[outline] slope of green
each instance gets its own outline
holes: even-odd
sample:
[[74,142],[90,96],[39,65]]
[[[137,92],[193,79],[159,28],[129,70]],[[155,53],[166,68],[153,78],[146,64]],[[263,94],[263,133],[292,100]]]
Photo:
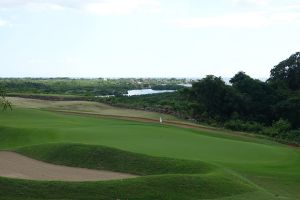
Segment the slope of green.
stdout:
[[29,157],[51,163],[75,167],[80,167],[92,169],[106,170],[129,173],[139,175],[176,174],[197,174],[208,173],[216,167],[200,161],[183,160],[168,158],[163,158],[128,152],[112,148],[102,146],[74,144],[46,144],[44,145],[36,145],[17,149],[16,152],[20,153]]
[[56,182],[28,181],[2,178],[0,178],[0,199],[24,200],[43,199],[86,199],[90,200],[95,199],[107,200],[116,199],[140,199],[151,200],[155,199],[172,200],[176,199],[180,200],[201,199],[208,199],[217,198],[240,194],[256,190],[248,184],[234,177],[217,174],[212,174],[210,175],[167,175],[149,176],[138,178],[119,181],[87,182],[76,183]]
[[25,147],[16,149],[17,152],[36,159],[56,164],[94,169],[100,169],[144,175],[157,175],[155,176],[147,176],[129,180],[96,182],[92,183],[71,183],[24,181],[19,181],[18,192],[14,192],[16,182],[11,180],[7,183],[7,179],[0,179],[0,183],[5,182],[4,190],[0,196],[4,197],[17,199],[19,194],[23,197],[33,198],[42,196],[46,199],[56,198],[57,199],[63,198],[80,199],[202,199],[223,197],[256,191],[258,189],[248,182],[241,179],[237,176],[231,175],[222,171],[216,167],[200,161],[182,160],[149,156],[124,151],[107,147],[91,145],[69,144],[46,144]]
[[[134,152],[157,156],[206,161],[253,164],[275,163],[283,161],[288,161],[288,156],[296,151],[279,145],[268,145],[242,141],[231,138],[222,138],[215,135],[210,136],[208,133],[174,127],[155,124],[127,121],[112,119],[100,119],[94,118],[59,114],[42,111],[21,109],[16,109],[12,112],[0,113],[0,122],[3,128],[9,130],[0,132],[10,143],[0,140],[0,149],[6,149],[49,142],[76,143],[101,145],[113,147]],[[22,139],[14,143],[16,135]]]
[[[12,191],[20,188],[20,194],[28,194],[29,199],[34,199],[43,194],[47,197],[55,199],[55,195],[45,189],[50,184],[53,190],[61,191],[65,190],[71,193],[73,188],[82,188],[82,193],[86,193],[88,200],[89,194],[106,195],[97,190],[97,194],[90,191],[98,187],[97,184],[106,185],[102,187],[112,188],[111,192],[126,189],[131,196],[124,196],[125,199],[167,199],[202,199],[208,198],[231,199],[300,199],[300,155],[299,150],[282,145],[270,143],[262,140],[258,143],[251,139],[247,141],[232,136],[220,137],[216,134],[212,135],[208,132],[204,132],[163,125],[110,119],[103,119],[59,114],[31,109],[16,109],[12,112],[0,113],[0,149],[13,150],[22,147],[50,143],[74,143],[94,145],[102,145],[122,150],[151,156],[166,157],[174,159],[182,159],[196,161],[203,161],[200,163],[211,163],[217,165],[221,170],[213,173],[196,175],[192,174],[148,176],[126,181],[125,187],[122,181],[111,182],[85,183],[81,185],[51,182],[20,181],[1,178],[0,191]],[[249,180],[262,189],[253,193],[233,192],[241,195],[228,198],[232,193],[226,195],[203,197],[199,189],[195,189],[193,185],[204,184],[215,186],[222,182],[222,177],[234,181]],[[50,145],[45,145],[39,154],[34,152],[34,147],[25,147],[23,152],[40,159],[45,159],[67,165],[68,161],[61,158],[61,160],[52,159],[57,153],[59,156],[60,144],[50,149]],[[155,166],[150,167],[139,174],[154,174]],[[16,196],[7,196],[3,199],[23,199],[16,192]],[[212,182],[203,184],[208,177],[214,177]],[[216,189],[215,193],[228,186],[220,186]],[[179,184],[183,179],[192,184]],[[156,192],[166,191],[156,196],[150,196]],[[235,174],[237,178],[230,178],[228,174]],[[172,192],[167,188],[174,183]],[[75,199],[66,194],[66,199]],[[111,168],[116,166],[112,162],[112,166],[105,166]],[[170,183],[163,182],[169,178]],[[223,170],[229,173],[218,173]],[[97,149],[101,147],[90,146]],[[77,198],[83,199],[84,195]],[[229,188],[235,188],[229,184]],[[138,193],[139,189],[144,191]],[[201,178],[197,180],[196,176]]]

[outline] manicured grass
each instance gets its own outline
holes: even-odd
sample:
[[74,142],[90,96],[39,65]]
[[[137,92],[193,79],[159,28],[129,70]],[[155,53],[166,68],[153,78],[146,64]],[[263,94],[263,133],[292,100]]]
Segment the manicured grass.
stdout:
[[[164,196],[153,196],[159,199],[196,199],[217,197],[221,199],[227,195],[204,197],[203,192],[209,194],[205,189],[201,191],[193,186],[212,176],[215,181],[210,180],[212,185],[220,186],[210,190],[220,194],[219,189],[228,187],[217,185],[222,182],[223,178],[245,184],[242,179],[249,180],[262,190],[251,193],[253,186],[247,194],[233,192],[239,195],[240,199],[265,199],[277,198],[288,199],[300,199],[300,155],[299,150],[282,145],[260,140],[256,142],[252,139],[247,140],[232,136],[224,136],[220,137],[216,134],[211,135],[210,133],[156,124],[78,116],[66,115],[31,109],[21,109],[17,108],[10,112],[0,113],[0,149],[7,149],[14,150],[22,147],[23,153],[41,159],[62,164],[70,165],[61,152],[65,149],[60,145],[41,145],[48,143],[67,143],[90,144],[88,146],[101,153],[103,149],[99,145],[120,149],[118,156],[127,151],[140,155],[141,161],[144,157],[140,154],[157,157],[168,157],[162,166],[168,166],[173,165],[171,159],[180,159],[191,160],[179,167],[175,166],[170,172],[179,170],[180,174],[153,176],[124,181],[129,185],[123,186],[121,181],[76,184],[27,181],[19,181],[1,178],[0,193],[5,186],[10,186],[9,191],[16,187],[23,188],[20,192],[33,199],[42,194],[55,198],[54,194],[50,194],[51,188],[48,193],[45,188],[49,184],[58,191],[68,191],[72,192],[72,188],[83,187],[86,193],[97,194],[91,188],[98,188],[97,184],[102,184],[114,191],[123,190],[120,188],[131,185],[128,189],[130,196],[125,196],[125,199],[150,199],[152,193],[165,191]],[[208,174],[187,174],[185,169],[194,170],[188,163],[197,162],[208,166],[217,165],[219,169]],[[85,162],[90,158],[98,158],[89,153],[88,148],[81,147],[66,153],[71,156],[73,164],[79,166],[81,157],[87,156]],[[155,173],[157,166],[148,164],[142,165],[141,162],[135,166],[149,166],[149,169],[142,171],[136,167],[136,173],[145,174],[153,174],[168,173],[168,170],[162,169],[160,173]],[[132,169],[134,165],[125,165],[123,169],[118,169],[116,162],[105,167],[119,171]],[[187,179],[189,183],[181,191],[179,183]],[[144,185],[156,182],[159,185],[153,184],[145,190]],[[174,188],[169,191],[168,186],[174,183]],[[136,194],[138,188],[145,191]],[[171,176],[170,184],[161,179],[168,180]],[[66,145],[71,149],[77,145]],[[64,198],[74,199],[70,195]],[[33,149],[39,147],[41,152]],[[40,145],[42,146],[29,147],[33,145]],[[80,155],[76,161],[76,154]],[[86,167],[93,168],[92,164]],[[208,189],[210,184],[206,182]],[[234,197],[229,199],[239,199]],[[8,192],[6,194],[14,195]],[[138,196],[143,194],[147,196]],[[231,174],[235,174],[232,178]],[[111,196],[106,198],[111,199]],[[134,198],[136,196],[141,198]]]
[[[36,159],[56,164],[94,169],[101,169],[135,174],[140,175],[156,175],[154,176],[145,176],[133,179],[114,181],[71,183],[61,182],[29,181],[0,178],[0,199],[54,199],[141,199],[201,199],[225,197],[235,195],[256,191],[259,190],[255,186],[239,177],[223,171],[215,166],[199,161],[184,160],[156,157],[133,153],[102,146],[74,144],[45,144],[19,148],[14,151]],[[18,188],[17,192],[14,191]]]
[[29,181],[0,178],[0,199],[20,200],[53,199],[83,199],[94,200],[129,199],[136,199],[151,200],[155,199],[170,200],[210,199],[230,196],[255,191],[255,188],[235,177],[219,174],[211,174],[209,175],[166,175],[150,176],[119,181],[87,182],[77,183],[55,182]]
[[141,154],[129,152],[107,147],[94,145],[70,144],[62,144],[52,144],[36,145],[17,149],[16,152],[17,152],[35,159],[45,161],[51,163],[75,167],[80,167],[92,169],[107,170],[129,173],[139,175],[148,175],[171,174],[199,174],[208,173],[215,169],[215,166],[200,161],[184,160],[148,156]]
[[[112,119],[100,119],[94,118],[59,114],[42,111],[22,109],[16,109],[12,112],[0,113],[0,122],[5,130],[1,132],[1,137],[5,137],[6,141],[0,141],[0,149],[6,149],[37,144],[42,144],[46,142],[52,142],[90,144],[109,146],[133,152],[156,156],[207,161],[210,162],[217,162],[254,164],[275,163],[283,161],[287,161],[287,157],[295,152],[293,149],[287,148],[280,145],[271,145],[241,141],[237,138],[222,138],[215,135],[211,136],[207,133],[175,127],[155,124],[127,121]],[[20,138],[15,142],[16,137]]]

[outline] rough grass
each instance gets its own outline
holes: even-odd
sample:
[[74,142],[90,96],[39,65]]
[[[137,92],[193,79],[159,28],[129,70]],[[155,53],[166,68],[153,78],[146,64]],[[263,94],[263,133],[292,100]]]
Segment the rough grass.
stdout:
[[146,111],[129,109],[110,106],[102,103],[86,101],[56,101],[50,100],[28,99],[16,97],[8,97],[9,101],[11,101],[13,105],[17,107],[28,108],[45,109],[54,110],[77,111],[87,112],[97,114],[106,115],[110,115],[132,117],[138,117],[152,119],[159,121],[159,117],[163,117],[163,119],[170,120],[180,120],[172,115],[163,114],[154,112],[148,112]]

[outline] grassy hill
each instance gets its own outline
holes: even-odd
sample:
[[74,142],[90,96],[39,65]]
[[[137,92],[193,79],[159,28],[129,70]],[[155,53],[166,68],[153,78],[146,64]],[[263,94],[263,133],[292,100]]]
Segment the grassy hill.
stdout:
[[129,172],[146,176],[130,180],[120,181],[74,183],[60,182],[31,181],[0,178],[0,199],[48,199],[161,199],[292,199],[300,199],[300,155],[299,150],[290,147],[264,140],[250,138],[246,139],[226,134],[222,136],[203,131],[199,131],[157,124],[81,116],[66,115],[33,109],[24,109],[18,108],[11,112],[0,113],[0,149],[16,151],[37,159],[59,164],[97,169],[105,168],[115,171]]

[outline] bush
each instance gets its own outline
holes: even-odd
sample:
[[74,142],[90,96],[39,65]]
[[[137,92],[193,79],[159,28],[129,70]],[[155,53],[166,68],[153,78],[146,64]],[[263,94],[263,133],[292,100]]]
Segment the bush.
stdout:
[[288,138],[286,138],[290,141],[294,141],[293,142],[299,145],[300,143],[300,130],[292,130],[287,133]]
[[288,120],[280,119],[279,120],[273,123],[272,128],[273,128],[280,134],[286,133],[291,130],[291,125]]
[[291,128],[291,123],[290,125],[289,121],[283,119],[279,119],[278,121],[273,122],[272,127],[267,127],[263,129],[262,134],[269,135],[267,136],[275,137],[283,139],[287,139],[289,137],[288,134],[290,132]]
[[261,131],[261,135],[262,134],[272,137],[276,137],[278,134],[277,130],[272,127],[266,127]]
[[256,122],[245,122],[241,120],[231,120],[226,122],[225,121],[224,127],[225,125],[225,128],[236,131],[242,131],[258,133],[262,131],[263,130],[263,126],[260,124]]
[[286,134],[281,134],[276,137],[278,138],[282,141],[290,143],[299,145],[300,143],[300,130],[291,130],[291,131],[284,133]]

